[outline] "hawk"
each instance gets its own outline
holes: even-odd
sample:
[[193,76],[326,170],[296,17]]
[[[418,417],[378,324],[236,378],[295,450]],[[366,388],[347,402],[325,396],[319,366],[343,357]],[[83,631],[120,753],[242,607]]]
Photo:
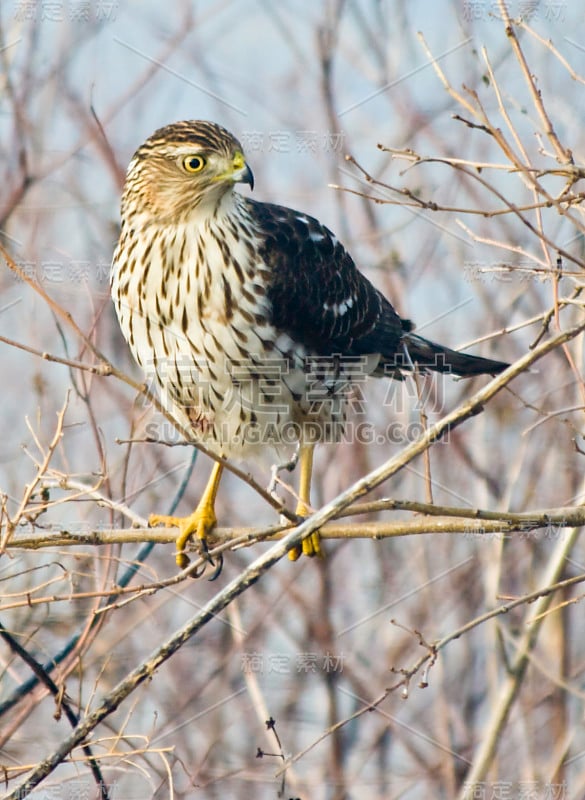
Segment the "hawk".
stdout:
[[[156,130],[135,153],[128,167],[121,207],[121,230],[112,265],[111,291],[121,329],[138,364],[157,385],[164,406],[194,440],[222,458],[250,458],[269,445],[280,456],[295,444],[300,458],[299,516],[309,514],[313,448],[318,441],[338,437],[343,429],[351,385],[358,369],[364,374],[401,378],[403,372],[417,368],[466,376],[498,373],[509,366],[503,362],[460,353],[417,336],[410,321],[400,318],[389,301],[363,275],[336,236],[315,218],[286,207],[253,200],[233,190],[238,182],[254,187],[253,175],[239,141],[223,127],[208,121],[181,121]],[[184,550],[191,536],[196,536],[205,552],[205,538],[216,522],[214,507],[223,465],[216,461],[204,493],[194,513],[185,518],[150,516],[150,524],[178,525],[177,564],[183,569],[189,562]],[[321,554],[318,534],[312,534],[289,556]]]

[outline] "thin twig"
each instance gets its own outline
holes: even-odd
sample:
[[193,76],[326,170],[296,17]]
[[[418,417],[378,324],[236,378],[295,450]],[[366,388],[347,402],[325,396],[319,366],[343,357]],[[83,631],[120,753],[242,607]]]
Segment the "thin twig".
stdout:
[[556,153],[557,159],[561,164],[573,164],[573,157],[571,151],[562,147],[560,142],[544,106],[541,93],[536,86],[532,73],[527,63],[519,41],[514,30],[514,24],[510,17],[506,4],[504,0],[498,0],[499,7],[505,24],[505,31],[519,64],[534,105],[541,119],[546,134]]

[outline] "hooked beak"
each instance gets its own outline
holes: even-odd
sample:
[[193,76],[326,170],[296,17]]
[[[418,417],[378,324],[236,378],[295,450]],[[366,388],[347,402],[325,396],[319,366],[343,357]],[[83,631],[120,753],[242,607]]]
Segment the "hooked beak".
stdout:
[[232,180],[236,183],[248,183],[253,191],[254,185],[254,177],[252,171],[246,162],[242,152],[237,152],[235,155],[232,163],[233,167]]
[[254,178],[253,173],[249,166],[246,163],[240,175],[236,180],[236,182],[247,183],[250,187],[252,191],[254,187]]

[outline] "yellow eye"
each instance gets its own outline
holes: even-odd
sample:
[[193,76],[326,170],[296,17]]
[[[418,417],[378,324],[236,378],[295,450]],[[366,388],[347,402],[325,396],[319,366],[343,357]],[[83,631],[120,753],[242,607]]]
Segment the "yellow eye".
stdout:
[[189,155],[184,157],[182,161],[182,165],[185,171],[191,174],[199,172],[204,168],[206,164],[206,160],[203,156],[199,155]]

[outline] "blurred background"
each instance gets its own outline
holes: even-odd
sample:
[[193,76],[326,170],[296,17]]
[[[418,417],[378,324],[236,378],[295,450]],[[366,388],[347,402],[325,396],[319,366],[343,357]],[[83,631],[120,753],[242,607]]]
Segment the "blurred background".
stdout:
[[[158,127],[179,119],[214,119],[239,137],[255,176],[254,198],[294,207],[320,219],[342,239],[360,268],[425,337],[509,362],[524,354],[542,331],[541,317],[561,295],[577,297],[583,254],[582,228],[555,207],[535,209],[535,194],[491,133],[468,124],[473,115],[443,87],[432,58],[454,89],[504,131],[519,160],[537,172],[554,199],[567,185],[495,2],[242,0],[198,2],[4,2],[0,9],[0,237],[16,264],[60,305],[116,366],[141,381],[115,320],[108,284],[126,166],[136,148]],[[329,732],[330,727],[376,700],[423,653],[416,630],[432,643],[508,599],[540,588],[544,568],[567,530],[556,526],[516,536],[426,536],[328,543],[325,561],[282,562],[183,648],[94,733],[94,747],[114,798],[398,798],[457,797],[468,774],[530,612],[529,605],[469,631],[442,651],[422,690],[414,678],[407,699],[394,692],[375,710]],[[64,530],[83,533],[130,524],[129,519],[72,486],[97,486],[102,495],[142,516],[167,512],[192,464],[191,448],[117,443],[168,428],[125,383],[45,361],[4,340],[0,348],[4,376],[0,420],[0,482],[5,520],[18,520],[15,537]],[[53,675],[81,716],[267,546],[230,552],[218,582],[191,581],[138,597],[139,587],[174,575],[173,547],[159,545],[137,569],[135,594],[103,611],[108,592],[140,552],[140,544],[9,550],[0,559],[1,625],[43,665],[69,646]],[[371,496],[516,512],[583,504],[582,342],[554,351],[430,453],[430,483],[422,459],[409,465]],[[582,613],[573,605],[548,619],[478,797],[580,798],[585,791],[582,679],[584,659]],[[583,164],[584,19],[579,3],[513,0],[509,13],[529,26],[517,30],[528,65],[561,144]],[[403,448],[421,431],[421,407],[414,382],[368,381],[363,388],[371,441],[359,437],[317,450],[313,505],[318,507]],[[32,670],[4,642],[1,653],[0,762],[13,786],[71,730],[43,685],[25,688]],[[94,357],[48,303],[6,266],[0,269],[0,335],[36,350],[87,363]],[[235,476],[225,475],[217,505],[220,526],[274,524],[277,514]],[[95,797],[96,788],[80,750],[30,797]],[[423,378],[426,417],[432,423],[483,384],[444,377]],[[192,511],[209,474],[210,461],[198,457],[178,511]],[[42,467],[52,504],[35,518],[46,497],[25,492]],[[573,256],[560,283],[551,278],[559,248]],[[582,547],[574,550],[564,576],[584,572]],[[42,465],[67,397],[63,426],[49,463]],[[377,146],[434,158],[416,165]],[[563,307],[562,328],[576,323],[583,308]],[[282,755],[293,755],[312,746],[281,778]],[[245,465],[263,486],[269,481],[266,465]],[[522,205],[530,226],[503,210]],[[279,742],[264,722],[272,717]]]

